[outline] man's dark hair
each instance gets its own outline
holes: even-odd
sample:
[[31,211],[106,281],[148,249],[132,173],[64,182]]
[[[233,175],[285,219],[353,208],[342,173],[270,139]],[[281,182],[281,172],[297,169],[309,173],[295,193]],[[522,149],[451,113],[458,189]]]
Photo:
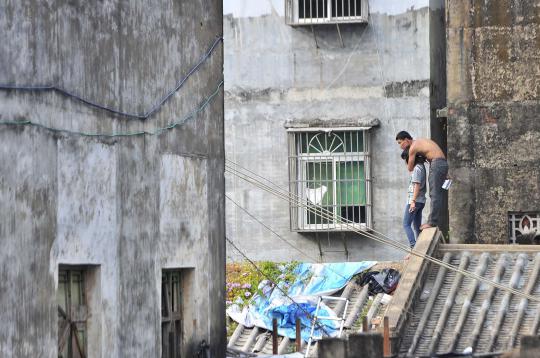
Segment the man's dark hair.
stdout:
[[411,135],[406,131],[400,131],[396,136],[396,140],[403,140],[408,139],[412,140],[413,139]]

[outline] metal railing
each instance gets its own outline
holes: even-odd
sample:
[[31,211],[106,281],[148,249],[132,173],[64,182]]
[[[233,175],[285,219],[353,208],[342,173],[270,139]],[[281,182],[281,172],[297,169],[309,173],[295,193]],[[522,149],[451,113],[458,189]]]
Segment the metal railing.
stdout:
[[339,218],[344,218],[358,228],[366,229],[371,227],[370,161],[368,132],[363,130],[348,131],[325,131],[289,132],[289,184],[291,192],[315,208],[320,208],[333,215],[318,215],[316,210],[309,210],[291,202],[290,206],[291,229],[295,231],[347,231]]
[[368,0],[285,0],[285,16],[287,24],[295,26],[300,25],[330,24],[351,23],[366,23],[368,20]]

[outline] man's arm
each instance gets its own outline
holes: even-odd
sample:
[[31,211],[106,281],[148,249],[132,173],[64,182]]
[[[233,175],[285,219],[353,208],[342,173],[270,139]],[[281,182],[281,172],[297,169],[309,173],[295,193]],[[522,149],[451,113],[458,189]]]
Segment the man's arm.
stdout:
[[409,149],[408,160],[407,167],[409,172],[412,172],[415,166],[415,162],[416,152],[415,144],[412,144]]

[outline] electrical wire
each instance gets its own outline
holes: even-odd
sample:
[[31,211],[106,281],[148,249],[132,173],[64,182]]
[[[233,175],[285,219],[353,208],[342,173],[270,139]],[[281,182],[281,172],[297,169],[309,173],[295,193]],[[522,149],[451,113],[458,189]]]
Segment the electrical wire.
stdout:
[[[461,270],[434,257],[422,253],[410,248],[406,245],[397,242],[389,238],[383,234],[374,230],[368,231],[363,231],[353,226],[354,222],[338,216],[338,222],[351,231],[374,240],[385,245],[404,251],[412,255],[422,258],[435,264],[456,272],[468,277],[485,283],[518,296],[526,298],[532,301],[540,302],[540,298],[525,293],[502,284],[498,283],[466,270]],[[273,188],[263,183],[258,177],[271,184],[272,182],[229,160],[225,160],[226,172],[236,176],[282,199],[306,209],[311,212],[324,218],[331,219],[335,219],[332,213],[320,206],[316,205],[310,204],[302,198],[294,197],[297,195],[284,191],[274,184]]]
[[[411,316],[419,318],[419,316],[409,309],[405,308],[403,308],[403,310],[411,315]],[[263,177],[259,177],[262,179],[267,182],[272,183],[271,181]],[[409,261],[408,261],[404,269],[404,271],[406,271],[409,263],[411,262]],[[246,210],[242,208],[238,205],[241,209],[245,210],[248,215],[250,213]],[[245,171],[250,172],[252,172],[251,171],[245,168],[243,168]],[[280,189],[282,189],[276,184],[274,184],[274,186]],[[457,269],[454,271],[458,271]],[[254,173],[255,175],[257,174],[255,173]],[[265,225],[264,225],[265,227],[267,226]],[[230,200],[232,201],[231,198]],[[244,257],[246,257],[245,255]]]
[[306,317],[315,322],[315,326],[321,329],[323,333],[330,337],[330,335],[326,329],[319,323],[317,321],[311,313],[310,313],[303,307],[298,303],[291,297],[289,296],[287,292],[280,287],[274,280],[267,275],[259,268],[255,262],[251,260],[248,256],[235,245],[233,241],[226,236],[226,239],[240,254],[242,256],[255,268],[255,270],[271,283],[275,287],[286,297],[304,313]]
[[[249,216],[257,222],[262,226],[268,230],[284,242],[289,246],[297,251],[306,257],[314,262],[321,262],[317,259],[303,251],[299,248],[284,238],[275,231],[252,214],[246,209],[236,202],[231,198],[227,195],[225,195],[227,199]],[[348,280],[350,279],[346,277],[340,273],[328,267],[329,271],[331,271],[343,279]]]
[[133,119],[145,120],[160,110],[164,103],[168,100],[182,87],[192,74],[196,72],[200,67],[211,55],[219,43],[223,43],[223,37],[219,36],[215,40],[210,47],[199,60],[184,77],[177,82],[176,86],[165,95],[154,105],[148,110],[142,114],[131,113],[125,112],[93,102],[56,85],[21,85],[21,86],[5,84],[0,84],[0,90],[34,91],[55,91],[63,95],[81,102],[89,106],[109,112],[118,115]]
[[213,92],[194,110],[180,120],[172,122],[164,127],[159,127],[152,130],[146,130],[130,132],[116,132],[110,133],[88,132],[76,131],[65,129],[61,129],[44,125],[30,120],[18,121],[0,121],[0,125],[25,126],[32,126],[56,133],[62,133],[90,137],[125,137],[147,135],[157,135],[161,134],[165,131],[170,130],[192,119],[206,108],[220,91],[220,89],[223,85],[223,80],[221,80]]
[[227,199],[246,214],[254,220],[273,234],[288,245],[289,246],[297,251],[301,254],[303,255],[314,262],[320,261],[316,259],[303,251],[296,246],[294,245],[284,238],[271,228],[265,224],[259,219],[252,214],[246,209],[239,204],[230,197],[227,195],[225,195],[226,199]]
[[[460,270],[451,265],[446,264],[440,260],[430,256],[418,252],[408,247],[390,239],[378,237],[370,232],[360,230],[349,224],[355,224],[352,222],[340,217],[339,222],[352,231],[365,236],[379,242],[393,247],[425,259],[441,266],[444,266],[451,270],[494,286],[503,290],[509,291],[514,294],[524,297],[534,301],[540,301],[540,299],[511,288],[501,284],[496,283],[490,280],[465,270]],[[288,194],[274,192],[270,189],[260,182],[254,181],[248,177],[241,173],[235,173],[234,168],[232,173],[262,189],[270,192],[277,196],[294,203],[294,199],[285,196]],[[334,219],[333,213],[329,212],[321,207],[313,208],[314,204],[310,206],[299,201],[297,201],[298,206],[305,208],[309,211],[324,218],[330,219]],[[231,173],[231,169],[230,167],[226,169]],[[383,236],[383,234],[377,233]]]

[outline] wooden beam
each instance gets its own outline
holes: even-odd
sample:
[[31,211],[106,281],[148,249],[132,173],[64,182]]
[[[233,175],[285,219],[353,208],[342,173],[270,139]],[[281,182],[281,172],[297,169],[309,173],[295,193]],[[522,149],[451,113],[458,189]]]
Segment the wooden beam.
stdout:
[[274,355],[277,355],[278,353],[278,328],[277,319],[275,318],[273,318],[272,323],[273,328],[272,333],[272,350]]
[[391,350],[390,339],[389,334],[390,336],[389,329],[389,321],[387,316],[384,317],[383,326],[383,356],[386,357],[390,357],[391,355]]
[[301,352],[302,348],[301,328],[301,323],[300,319],[297,318],[295,323],[296,333],[296,341],[295,339],[296,347],[296,352]]

